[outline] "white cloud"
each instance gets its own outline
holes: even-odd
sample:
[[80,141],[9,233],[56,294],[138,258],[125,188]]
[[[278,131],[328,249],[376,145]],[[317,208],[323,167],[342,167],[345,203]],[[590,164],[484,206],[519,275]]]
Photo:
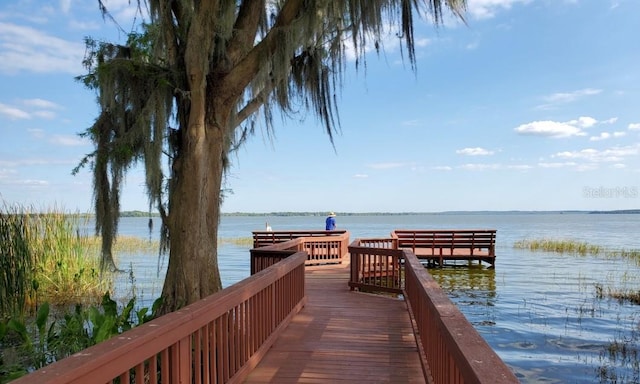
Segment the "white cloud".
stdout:
[[539,165],[538,166],[542,168],[557,168],[572,167],[577,165],[577,163],[573,162],[541,162],[537,164]]
[[32,114],[35,116],[44,119],[50,120],[55,118],[57,114],[52,111],[40,110],[42,111],[37,111]]
[[435,166],[431,168],[431,169],[439,171],[449,171],[453,170],[453,168],[449,166]]
[[614,164],[613,163],[612,168],[617,169],[625,169],[627,165],[619,163],[618,164]]
[[603,132],[598,136],[594,136],[590,137],[590,141],[598,141],[607,139],[611,137],[611,134],[607,132]]
[[54,144],[65,146],[80,146],[89,144],[87,140],[78,136],[68,135],[53,135],[49,141]]
[[432,44],[432,40],[428,38],[419,38],[421,39],[417,39],[415,43],[416,47],[425,47]]
[[576,170],[583,172],[588,171],[590,171],[598,169],[598,165],[593,163],[589,164],[581,164],[576,167]]
[[[373,39],[369,38],[367,46],[359,46],[358,49],[363,50],[364,48],[365,55],[369,53],[376,52],[377,49],[381,52],[394,52],[400,49],[401,40],[399,39],[394,31],[388,30],[390,31],[382,31],[381,38],[378,42],[378,49],[374,46]],[[345,56],[348,61],[355,61],[357,57],[357,53],[353,45],[353,41],[350,39],[345,42]]]
[[91,21],[81,21],[73,20],[69,22],[69,26],[71,29],[83,31],[93,30],[97,30],[101,27],[98,23]]
[[565,151],[557,153],[551,157],[557,158],[577,160],[584,160],[595,163],[604,162],[622,162],[627,157],[631,157],[640,155],[640,144],[639,144],[629,146],[615,147],[603,150],[598,150],[591,148],[575,151]]
[[511,6],[517,3],[528,3],[530,0],[468,0],[467,5],[467,9],[469,14],[473,17],[477,19],[485,19],[494,17],[498,11],[511,8]]
[[556,138],[560,138],[576,136],[584,136],[585,134],[581,129],[569,123],[556,122],[552,121],[536,121],[525,124],[519,126],[514,129],[517,133],[523,135],[540,136]]
[[53,102],[46,100],[38,98],[34,98],[36,99],[26,99],[22,101],[23,104],[29,106],[44,109],[60,109],[61,107],[57,104]]
[[60,6],[63,13],[69,13],[69,12],[71,5],[71,0],[60,0]]
[[49,185],[49,182],[44,180],[24,179],[22,180],[16,180],[14,184],[28,186],[45,186]]
[[9,23],[0,22],[0,72],[9,74],[21,72],[50,73],[70,73],[75,75],[82,73],[82,60],[84,56],[85,47],[81,42],[70,42],[60,38],[46,34],[36,29]]
[[593,126],[599,122],[595,119],[591,117],[580,117],[576,120],[572,120],[566,123],[584,128],[589,128]]
[[4,169],[0,169],[0,180],[8,178],[8,177],[16,174],[17,173],[15,170],[11,169],[6,169],[2,168]]
[[499,164],[494,164],[474,163],[470,163],[459,166],[460,170],[461,169],[473,171],[496,170],[501,168]]
[[357,179],[361,179],[368,178],[368,175],[366,174],[355,174],[353,177]]
[[549,102],[558,103],[566,103],[575,101],[586,96],[597,95],[603,91],[599,89],[586,88],[586,89],[579,90],[571,92],[557,93],[547,96],[544,99]]
[[[607,120],[601,121],[589,116],[583,116],[566,122],[546,121],[536,121],[518,126],[513,130],[522,135],[542,136],[546,137],[559,138],[577,136],[586,136],[584,130],[592,127],[598,124],[613,124],[618,118],[611,118]],[[611,137],[612,133],[603,133],[599,136],[590,137],[592,141],[607,139]],[[618,137],[622,136],[618,131],[613,137]]]
[[509,165],[508,164],[507,169],[518,170],[527,170],[532,169],[535,167],[528,165]]
[[564,92],[556,93],[543,97],[543,100],[547,103],[537,106],[536,109],[540,109],[545,110],[552,109],[556,107],[561,104],[565,104],[574,102],[582,98],[597,95],[603,91],[599,89],[588,88],[584,89],[571,92]]
[[628,130],[640,130],[640,123],[632,123],[628,125]]
[[622,131],[618,131],[611,133],[607,132],[603,132],[599,135],[590,137],[590,141],[598,141],[607,139],[612,138],[617,138],[621,137],[626,136],[626,132]]
[[[50,101],[36,98],[37,99],[26,99],[19,102],[24,108],[8,105],[0,103],[0,115],[5,115],[13,120],[22,119],[30,119],[33,117],[37,117],[47,119],[52,119],[57,115],[51,110],[62,109],[59,105]],[[39,109],[34,111],[34,108]]]
[[32,158],[28,158],[24,159],[20,159],[4,160],[0,159],[0,167],[6,167],[11,168],[29,166],[37,166],[44,165],[48,166],[59,165],[77,165],[78,160],[58,159]]
[[458,150],[456,150],[456,154],[464,155],[475,156],[494,155],[494,151],[492,151],[479,147],[475,147],[473,148],[466,148]]
[[5,104],[0,103],[0,115],[4,115],[8,117],[8,118],[12,120],[25,119],[29,119],[31,118],[30,114],[18,108],[9,106]]

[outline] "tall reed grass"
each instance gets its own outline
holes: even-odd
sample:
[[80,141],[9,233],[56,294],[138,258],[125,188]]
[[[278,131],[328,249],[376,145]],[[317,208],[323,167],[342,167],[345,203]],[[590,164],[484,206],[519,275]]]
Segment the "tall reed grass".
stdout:
[[220,245],[224,245],[228,244],[237,246],[242,247],[252,247],[253,245],[253,238],[251,237],[238,237],[236,238],[219,238],[218,240],[218,244]]
[[5,205],[0,213],[0,313],[1,317],[7,317],[13,314],[20,313],[24,307],[27,297],[32,293],[32,285],[35,281],[33,275],[35,260],[28,244],[28,219],[23,215],[13,210]]
[[598,256],[603,256],[610,259],[626,259],[635,262],[635,264],[640,266],[640,250],[636,249],[612,249],[598,245],[578,241],[570,240],[540,239],[527,239],[514,242],[514,248],[521,249],[527,249],[533,251],[539,251],[576,254],[583,256],[589,255]]
[[532,240],[522,240],[514,242],[514,248],[521,249],[528,249],[532,251],[543,251],[561,253],[574,253],[584,255],[590,254],[595,255],[599,254],[604,251],[604,248],[600,246],[578,241],[570,240],[538,239]]
[[89,241],[86,236],[81,236],[77,230],[82,216],[65,214],[54,208],[40,214],[21,206],[10,207],[5,203],[0,209],[0,241],[2,245],[0,259],[0,312],[4,316],[24,315],[26,311],[45,301],[62,306],[74,303],[99,303],[105,292],[112,288],[111,278],[101,275],[99,253],[87,252]]
[[[113,245],[113,250],[114,258],[117,258],[121,254],[133,254],[140,253],[151,254],[159,252],[159,240],[148,240],[133,236],[118,235]],[[85,245],[85,252],[89,255],[99,255],[101,251],[101,246],[102,238],[98,236],[90,236],[85,238],[84,247]]]

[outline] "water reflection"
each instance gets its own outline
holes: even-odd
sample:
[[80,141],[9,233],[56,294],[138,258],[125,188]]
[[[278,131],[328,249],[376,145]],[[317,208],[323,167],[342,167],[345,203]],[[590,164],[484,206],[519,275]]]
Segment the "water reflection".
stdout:
[[[465,265],[446,266],[442,268],[433,268],[427,269],[434,279],[456,304],[460,306],[473,306],[482,312],[483,317],[487,315],[487,311],[482,311],[482,307],[491,307],[495,306],[496,292],[496,274],[495,269],[489,268],[483,265],[473,264],[469,265]],[[495,323],[490,319],[485,318],[476,321],[475,325],[494,325]]]

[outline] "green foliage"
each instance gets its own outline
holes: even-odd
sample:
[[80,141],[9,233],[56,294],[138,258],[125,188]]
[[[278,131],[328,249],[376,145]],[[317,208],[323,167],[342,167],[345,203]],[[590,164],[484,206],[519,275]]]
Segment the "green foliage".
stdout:
[[561,253],[574,253],[582,255],[590,254],[595,255],[599,254],[604,251],[604,248],[600,246],[578,241],[568,240],[542,239],[538,239],[534,240],[521,240],[514,243],[514,248],[523,249],[528,249],[532,251],[543,251]]
[[253,238],[249,237],[240,237],[238,238],[220,238],[218,242],[219,245],[229,244],[234,245],[241,247],[251,247],[253,244]]
[[13,317],[5,321],[0,321],[0,383],[4,383],[78,352],[149,321],[158,316],[158,310],[162,302],[160,298],[154,302],[152,308],[141,308],[134,312],[135,299],[131,299],[121,310],[107,292],[103,297],[100,308],[93,306],[86,308],[79,304],[74,307],[73,311],[67,312],[60,318],[52,316],[48,302],[40,306],[34,319],[29,320],[19,317]]
[[4,205],[0,210],[0,242],[2,246],[0,250],[0,313],[4,317],[25,315],[28,310],[37,306],[39,302],[49,301],[55,306],[71,304],[77,302],[98,302],[100,297],[112,286],[108,275],[100,273],[100,260],[96,251],[91,251],[88,246],[90,240],[85,236],[80,236],[76,229],[79,225],[80,215],[68,215],[55,210],[50,210],[45,213],[33,213],[23,207],[8,207]]
[[0,244],[2,244],[0,251],[0,318],[13,314],[21,313],[25,306],[27,299],[32,293],[31,284],[35,262],[35,257],[29,245],[30,228],[28,218],[19,212],[4,205],[0,212]]
[[634,261],[638,265],[640,265],[640,250],[636,249],[610,249],[602,246],[579,241],[567,240],[541,239],[535,239],[533,240],[519,240],[514,243],[514,248],[521,249],[527,249],[533,251],[539,251],[575,254],[583,256],[589,255],[598,256],[603,256],[610,259],[626,259]]

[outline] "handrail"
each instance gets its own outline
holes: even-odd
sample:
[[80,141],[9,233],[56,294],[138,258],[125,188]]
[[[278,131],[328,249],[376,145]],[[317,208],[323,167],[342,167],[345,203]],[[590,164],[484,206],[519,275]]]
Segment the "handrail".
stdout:
[[206,298],[177,311],[163,316],[27,375],[13,382],[17,384],[105,383],[110,382],[128,383],[159,382],[175,383],[234,382],[242,381],[257,364],[292,318],[306,304],[304,266],[307,256],[306,252],[297,252],[282,261]]
[[[356,239],[349,247],[351,254],[351,276],[349,284],[352,289],[399,291],[404,295],[411,314],[414,320],[415,332],[421,352],[421,356],[426,381],[433,383],[515,383],[519,382],[513,373],[481,336],[433,279],[412,251],[392,249],[393,239]],[[385,269],[375,278],[368,278],[366,271],[376,271],[376,266],[385,260],[394,260],[400,271]],[[384,278],[384,272],[394,277],[401,276],[400,282],[389,289],[388,280]]]
[[435,383],[518,383],[518,380],[510,369],[486,342],[429,274],[416,256],[410,250],[405,250],[405,295],[417,329],[416,333],[420,340],[429,374]]
[[359,289],[361,291],[379,291],[395,293],[403,293],[404,282],[401,277],[402,273],[401,266],[403,262],[403,254],[402,250],[395,249],[396,242],[392,239],[357,239],[349,245],[348,249],[350,256],[350,280],[348,284],[351,290]]
[[303,251],[304,247],[304,237],[295,239],[260,247],[261,248],[254,248],[250,250],[250,271],[251,275],[269,267],[292,254],[298,252]]
[[279,243],[301,237],[317,237],[336,236],[343,235],[349,231],[341,229],[341,230],[326,231],[322,230],[289,230],[267,231],[252,231],[253,241],[253,248],[259,248],[267,245]]
[[271,261],[265,261],[265,258],[271,258],[274,250],[305,250],[308,254],[308,258],[305,265],[311,265],[333,263],[342,263],[348,252],[348,244],[350,236],[349,232],[345,230],[339,231],[253,231],[254,245],[260,245],[251,249],[251,259],[252,271],[262,268],[255,263],[266,263],[267,266]]

